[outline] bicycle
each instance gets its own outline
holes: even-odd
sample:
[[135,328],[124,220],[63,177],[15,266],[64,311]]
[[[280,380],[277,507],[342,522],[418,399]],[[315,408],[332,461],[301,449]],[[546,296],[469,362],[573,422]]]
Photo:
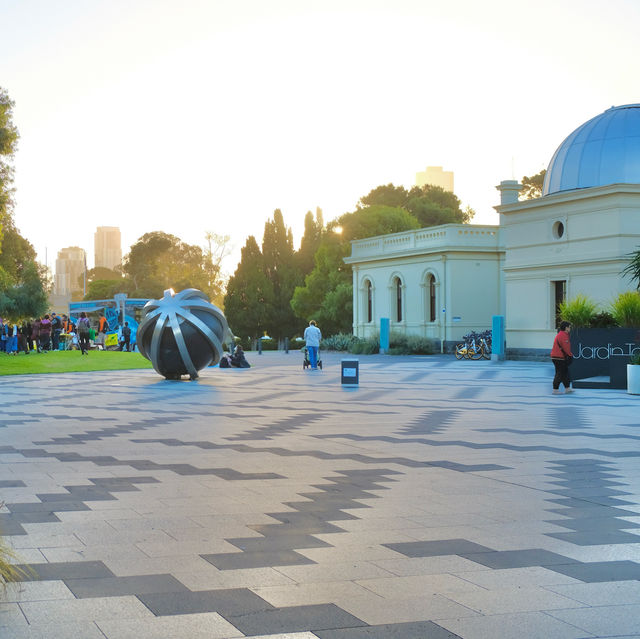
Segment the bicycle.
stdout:
[[455,349],[455,355],[456,359],[463,359],[463,358],[475,360],[483,359],[490,359],[491,353],[491,331],[489,330],[482,333],[477,333],[473,331],[467,335],[463,336],[464,342],[457,345]]

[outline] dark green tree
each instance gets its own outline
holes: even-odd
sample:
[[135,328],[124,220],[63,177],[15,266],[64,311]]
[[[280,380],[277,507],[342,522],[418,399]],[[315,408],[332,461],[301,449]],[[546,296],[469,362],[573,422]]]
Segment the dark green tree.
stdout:
[[245,246],[241,250],[241,259],[234,274],[230,277],[224,299],[225,314],[231,330],[239,337],[255,339],[263,335],[267,329],[274,298],[273,286],[265,271],[264,260],[254,236],[248,236]]
[[400,207],[405,208],[409,198],[409,192],[402,186],[396,186],[390,183],[376,187],[365,196],[360,199],[357,208],[365,208],[371,206],[379,206]]
[[546,169],[542,169],[539,173],[531,176],[524,176],[521,181],[523,187],[520,191],[520,200],[526,200],[538,198],[542,196],[542,192],[544,180],[546,173]]
[[19,136],[18,131],[12,120],[14,102],[10,100],[6,90],[0,87],[0,240],[1,242],[3,228],[11,216],[13,204],[13,168],[11,162],[15,153]]
[[273,291],[273,303],[267,310],[268,314],[268,330],[271,336],[279,340],[291,336],[300,329],[301,323],[292,310],[290,303],[295,287],[303,281],[296,264],[296,259],[293,244],[293,237],[291,229],[286,227],[281,210],[276,209],[272,218],[265,223],[262,245],[262,255],[264,267],[264,273],[271,283]]
[[405,208],[415,216],[423,227],[455,223],[469,223],[474,214],[473,210],[468,207],[462,211],[460,199],[452,192],[447,191],[440,187],[431,185],[413,187],[409,193]]
[[315,220],[311,211],[307,212],[304,223],[304,233],[301,240],[300,248],[296,255],[297,266],[304,277],[314,269],[314,256],[319,247],[324,228],[324,225],[321,208],[316,208]]

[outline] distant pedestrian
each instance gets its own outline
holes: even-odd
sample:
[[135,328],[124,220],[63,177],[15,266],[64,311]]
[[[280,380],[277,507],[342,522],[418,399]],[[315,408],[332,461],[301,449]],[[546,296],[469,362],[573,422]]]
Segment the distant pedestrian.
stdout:
[[60,340],[60,336],[63,329],[63,325],[62,320],[59,315],[52,311],[51,316],[51,334],[52,350],[59,350]]
[[77,325],[79,344],[82,355],[88,354],[89,344],[89,338],[90,322],[87,317],[85,312],[81,312],[79,321]]
[[571,328],[571,324],[566,321],[562,321],[560,325],[551,350],[551,356],[555,369],[555,375],[553,381],[553,394],[560,394],[560,384],[564,384],[566,394],[574,392],[570,385],[571,383],[569,371],[569,367],[573,359],[569,335]]
[[128,352],[130,351],[131,329],[129,326],[128,322],[125,322],[121,332],[122,336],[121,335],[120,351],[126,350]]
[[41,319],[40,328],[40,340],[42,351],[46,352],[51,349],[51,323],[49,314],[45,314],[44,318]]
[[308,327],[305,329],[303,337],[304,337],[312,370],[317,370],[318,352],[322,335],[320,329],[318,328],[315,320],[311,320]]

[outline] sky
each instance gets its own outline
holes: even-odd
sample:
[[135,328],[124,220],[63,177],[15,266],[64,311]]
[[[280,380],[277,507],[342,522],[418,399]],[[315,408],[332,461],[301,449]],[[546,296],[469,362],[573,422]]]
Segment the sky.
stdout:
[[455,173],[455,194],[477,212],[473,223],[497,225],[498,183],[545,169],[558,145],[579,125],[612,106],[640,102],[640,3],[635,0],[485,0],[183,0],[0,0],[0,83],[15,103],[13,119],[21,135],[15,159],[16,225],[51,268],[61,247],[80,246],[87,250],[89,267],[93,266],[93,235],[97,226],[120,226],[124,253],[145,232],[166,231],[191,244],[205,245],[207,231],[230,236],[233,251],[224,268],[232,274],[248,234],[261,241],[265,222],[279,207],[299,244],[306,211],[322,208],[325,222],[354,209],[359,199],[380,184],[414,185],[416,173],[434,165]]

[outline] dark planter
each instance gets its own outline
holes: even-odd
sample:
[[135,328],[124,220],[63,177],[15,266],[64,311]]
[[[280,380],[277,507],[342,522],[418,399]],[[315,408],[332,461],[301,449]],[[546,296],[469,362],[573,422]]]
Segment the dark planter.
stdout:
[[570,370],[574,386],[578,388],[603,388],[626,389],[627,383],[627,374],[626,367],[633,352],[640,352],[640,329],[632,328],[576,328],[571,331],[571,348],[574,355],[574,360]]

